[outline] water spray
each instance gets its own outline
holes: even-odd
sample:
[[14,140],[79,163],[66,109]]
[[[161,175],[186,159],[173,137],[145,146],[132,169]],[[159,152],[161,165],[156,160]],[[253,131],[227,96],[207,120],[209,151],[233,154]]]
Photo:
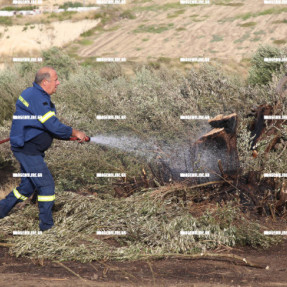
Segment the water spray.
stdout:
[[[94,143],[103,146],[120,150],[124,152],[131,153],[137,156],[143,157],[149,162],[154,161],[164,163],[174,172],[179,173],[179,171],[189,171],[192,169],[190,159],[190,147],[186,145],[182,145],[174,144],[171,146],[167,144],[160,143],[153,139],[145,140],[132,136],[124,136],[102,135],[100,134],[93,137],[86,136],[83,142]],[[72,141],[79,141],[78,137],[71,137],[67,140]],[[0,144],[7,142],[11,139],[9,138],[0,141]]]

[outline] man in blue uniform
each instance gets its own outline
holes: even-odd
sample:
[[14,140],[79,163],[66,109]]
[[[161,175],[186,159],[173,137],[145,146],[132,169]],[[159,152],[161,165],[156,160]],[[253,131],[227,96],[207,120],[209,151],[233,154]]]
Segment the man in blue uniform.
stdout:
[[51,100],[50,96],[56,92],[57,87],[60,83],[56,71],[50,67],[42,67],[36,74],[33,86],[28,88],[22,92],[16,103],[16,110],[13,117],[12,125],[10,135],[11,148],[14,155],[19,162],[21,169],[21,173],[26,174],[21,179],[21,184],[5,197],[7,198],[0,201],[0,218],[7,216],[9,212],[16,204],[25,200],[32,195],[35,189],[38,191],[38,202],[39,210],[40,230],[44,231],[49,229],[53,226],[52,209],[55,198],[55,187],[53,178],[44,160],[44,153],[52,144],[53,138],[64,139],[68,139],[72,136],[77,137],[79,142],[83,142],[86,138],[86,134],[61,123],[56,116],[56,110],[54,105]]

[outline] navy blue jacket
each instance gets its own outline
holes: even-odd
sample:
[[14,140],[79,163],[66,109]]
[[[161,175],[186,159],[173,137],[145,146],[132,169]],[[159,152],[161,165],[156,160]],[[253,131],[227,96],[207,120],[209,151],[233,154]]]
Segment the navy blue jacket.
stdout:
[[11,150],[17,150],[24,147],[24,144],[42,135],[49,134],[52,138],[69,139],[72,134],[72,128],[60,122],[56,115],[56,109],[50,98],[50,95],[43,90],[42,87],[35,83],[33,83],[33,87],[30,87],[23,91],[16,103],[16,110],[14,114],[10,134]]

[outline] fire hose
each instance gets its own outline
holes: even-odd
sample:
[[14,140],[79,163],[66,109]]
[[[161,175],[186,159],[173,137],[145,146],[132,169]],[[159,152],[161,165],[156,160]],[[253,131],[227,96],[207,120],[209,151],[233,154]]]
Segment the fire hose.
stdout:
[[[10,141],[10,138],[6,138],[6,139],[0,141],[0,144],[2,144],[6,142]],[[69,141],[70,140],[71,141],[75,141],[79,139],[76,137],[70,137]],[[87,136],[84,141],[85,142],[90,142],[90,137]]]
[[10,141],[10,138],[6,138],[8,139],[5,139],[1,141],[0,140],[0,144]]
[[[90,142],[91,138],[88,136],[87,135],[84,141],[85,142]],[[71,141],[75,141],[79,139],[76,137],[70,137],[69,141],[70,140]]]

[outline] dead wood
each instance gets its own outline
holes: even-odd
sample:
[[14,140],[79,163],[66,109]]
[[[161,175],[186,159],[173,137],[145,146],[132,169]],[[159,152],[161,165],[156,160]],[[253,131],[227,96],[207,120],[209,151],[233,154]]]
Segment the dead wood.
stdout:
[[[154,255],[144,254],[141,256],[143,259],[148,258],[163,258],[161,257],[172,259],[184,259],[188,260],[193,259],[206,259],[210,260],[225,259],[234,259],[235,262],[238,261],[245,264],[247,266],[255,268],[265,269],[269,269],[269,266],[264,264],[257,263],[250,261],[243,257],[236,255],[232,254],[228,254],[208,253],[202,253],[200,254],[172,254]],[[210,257],[212,258],[207,258]]]

